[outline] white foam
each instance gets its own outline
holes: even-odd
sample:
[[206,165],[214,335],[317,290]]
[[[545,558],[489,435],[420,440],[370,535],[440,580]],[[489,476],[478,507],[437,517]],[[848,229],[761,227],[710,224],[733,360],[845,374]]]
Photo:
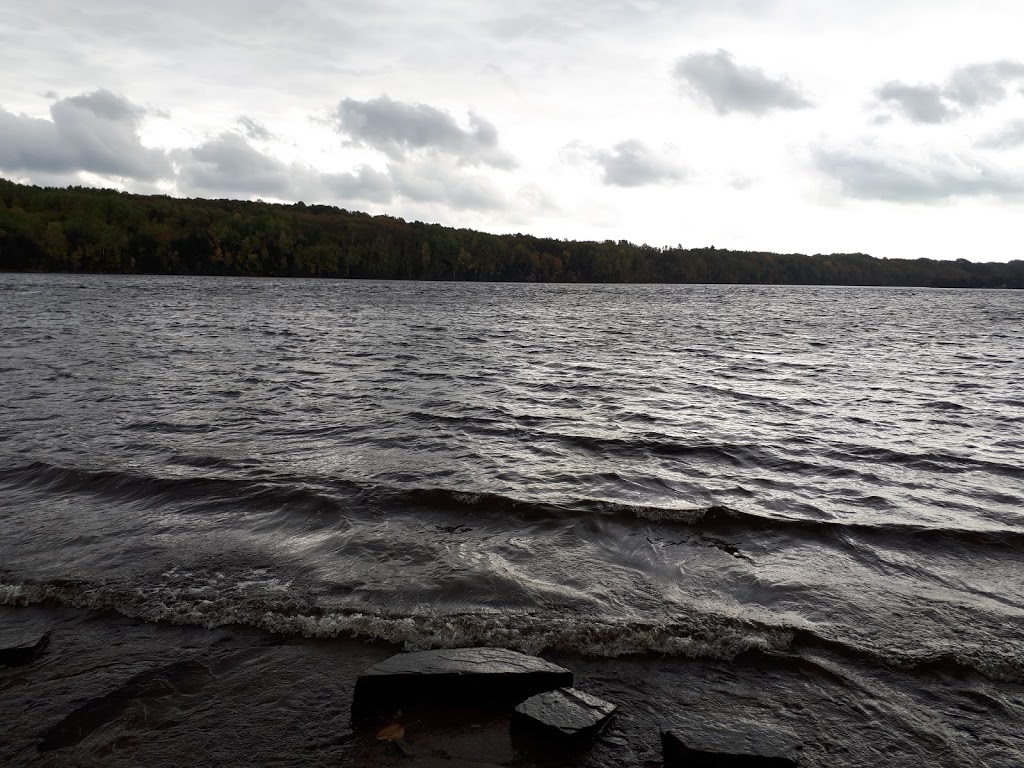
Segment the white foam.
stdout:
[[[239,600],[236,596],[191,595],[191,589],[151,589],[120,593],[102,588],[60,585],[0,584],[0,605],[56,604],[68,607],[116,611],[126,616],[151,621],[213,628],[237,623],[279,634],[300,635],[311,638],[362,637],[398,645],[409,651],[468,646],[505,647],[533,654],[553,651],[608,658],[649,653],[696,658],[730,659],[749,651],[789,653],[799,626],[775,625],[740,614],[697,609],[668,616],[662,621],[643,622],[520,611],[498,611],[458,614],[421,613],[405,616],[352,612],[324,612],[284,596],[274,599],[263,597]],[[1024,665],[1018,655],[993,648],[937,648],[919,649],[865,648],[852,643],[851,648],[878,659],[879,663],[911,669],[938,659],[979,671],[993,680],[1024,681]]]

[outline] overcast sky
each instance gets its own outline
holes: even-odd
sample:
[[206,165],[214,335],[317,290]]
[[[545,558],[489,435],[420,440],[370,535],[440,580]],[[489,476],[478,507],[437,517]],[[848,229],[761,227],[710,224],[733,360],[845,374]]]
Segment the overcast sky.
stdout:
[[317,202],[456,226],[574,239],[626,239],[639,243],[818,253],[859,251],[882,257],[1024,259],[1021,231],[1024,191],[1024,4],[1019,0],[797,0],[443,0],[354,2],[350,0],[5,0],[0,39],[0,176],[43,185],[87,184],[187,196]]

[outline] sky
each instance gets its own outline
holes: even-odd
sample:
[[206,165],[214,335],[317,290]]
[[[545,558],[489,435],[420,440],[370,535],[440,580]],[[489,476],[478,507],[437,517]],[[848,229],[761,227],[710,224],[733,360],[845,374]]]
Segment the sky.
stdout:
[[1024,258],[1019,234],[1024,194],[1024,3],[1016,0],[524,0],[512,3],[483,0],[290,0],[87,0],[5,0],[0,36],[0,177],[52,187],[78,184],[180,196],[316,203],[498,233],[521,232],[547,237],[804,253],[863,252],[879,257],[1003,261]]

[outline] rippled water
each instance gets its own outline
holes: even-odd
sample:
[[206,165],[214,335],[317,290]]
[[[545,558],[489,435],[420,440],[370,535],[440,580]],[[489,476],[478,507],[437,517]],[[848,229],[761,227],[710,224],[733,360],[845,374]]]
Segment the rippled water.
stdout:
[[962,670],[998,683],[1024,681],[1024,295],[1014,292],[812,287],[523,285],[81,276],[0,275],[0,601],[111,608],[132,617],[209,626],[235,622],[325,638],[352,632],[416,648],[483,643],[602,657],[645,652],[727,659],[745,652],[780,654],[832,653],[864,668]]

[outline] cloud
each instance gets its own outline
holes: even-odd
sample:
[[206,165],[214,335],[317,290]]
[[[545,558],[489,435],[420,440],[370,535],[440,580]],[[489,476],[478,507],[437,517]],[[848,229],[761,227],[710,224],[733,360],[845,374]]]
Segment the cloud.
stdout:
[[1001,130],[981,140],[977,145],[985,148],[1004,149],[1016,147],[1024,145],[1024,120],[1016,120],[1007,125]]
[[771,77],[762,70],[754,67],[737,65],[730,53],[723,49],[716,52],[700,52],[678,59],[674,69],[674,76],[684,82],[697,94],[706,99],[719,114],[742,112],[759,115],[774,110],[793,110],[813,106],[788,79]]
[[179,151],[178,156],[179,164],[178,185],[180,189],[199,192],[240,194],[246,197],[258,195],[281,198],[288,197],[292,187],[290,166],[258,151],[242,136],[236,133],[226,132],[196,147]]
[[[67,179],[67,183],[76,183],[75,174],[82,172],[138,182],[171,181],[181,194],[235,197],[239,198],[322,199],[385,204],[400,198],[419,203],[439,203],[459,208],[487,210],[505,207],[508,202],[487,177],[464,171],[467,163],[496,164],[504,161],[493,125],[471,114],[468,129],[461,129],[448,114],[423,105],[388,111],[394,103],[384,99],[369,103],[372,109],[350,113],[369,117],[356,133],[362,141],[374,136],[374,129],[387,128],[373,138],[403,148],[436,150],[420,155],[394,154],[385,172],[364,165],[347,172],[323,173],[301,163],[286,163],[254,147],[252,141],[272,141],[276,137],[256,119],[243,115],[236,119],[237,130],[227,130],[195,146],[166,152],[141,146],[139,124],[150,112],[104,89],[54,102],[50,121],[0,110],[0,172],[31,172],[36,179]],[[396,115],[410,119],[387,122]]]
[[590,159],[600,165],[604,173],[603,179],[606,184],[624,187],[634,187],[646,185],[670,183],[684,178],[685,170],[676,162],[657,153],[641,141],[635,140],[627,140],[617,144],[609,150],[595,150],[590,155]]
[[385,95],[375,99],[364,101],[347,98],[341,101],[333,116],[336,130],[348,136],[355,145],[371,147],[383,152],[393,159],[403,158],[409,151],[427,150],[456,156],[462,163],[486,165],[503,169],[510,169],[516,166],[514,159],[499,147],[498,132],[493,124],[470,111],[467,128],[461,128],[450,113],[426,104],[410,104],[392,100]]
[[403,200],[415,203],[440,204],[460,209],[479,210],[495,210],[507,207],[507,200],[490,180],[484,175],[468,173],[441,158],[433,157],[390,162],[386,173],[364,165],[352,172],[319,175],[318,181],[333,197],[345,200],[385,204]]
[[960,197],[992,196],[1015,199],[1024,196],[1024,177],[993,168],[977,161],[968,162],[957,156],[932,156],[915,161],[844,150],[836,151],[821,150],[816,154],[815,163],[820,171],[838,181],[844,193],[852,198],[907,203],[929,203]]
[[968,66],[956,70],[949,79],[946,91],[950,99],[966,108],[974,108],[991,105],[1002,101],[1006,96],[1006,85],[1024,77],[1024,63],[1008,60],[1001,60],[993,62]]
[[896,81],[891,81],[876,90],[875,95],[880,101],[890,104],[911,121],[919,123],[941,123],[956,116],[956,112],[951,110],[944,102],[942,89],[934,85],[909,85]]
[[0,110],[0,169],[7,171],[35,171],[49,174],[87,172],[103,176],[152,181],[169,176],[172,171],[167,155],[161,150],[143,147],[139,134],[139,127],[146,110],[109,91],[98,91],[56,101],[50,107],[51,120],[28,117]]
[[486,176],[468,172],[455,161],[442,155],[396,158],[389,162],[385,172],[364,164],[350,171],[323,173],[303,164],[284,162],[255,148],[244,135],[228,131],[208,140],[199,146],[176,151],[175,157],[178,168],[177,184],[180,191],[203,195],[210,194],[246,198],[257,196],[280,199],[330,199],[348,204],[359,203],[389,204],[401,199],[419,203],[438,203],[462,209],[491,210],[506,206],[506,199]]
[[344,199],[351,200],[359,200],[377,203],[386,203],[391,202],[395,195],[395,184],[389,176],[368,166],[362,166],[354,172],[327,174],[322,175],[322,181],[331,193]]
[[55,112],[67,115],[73,114],[74,110],[82,110],[104,120],[136,126],[146,110],[107,90],[99,90],[94,92],[67,98],[57,102],[51,108],[51,113]]
[[1018,80],[1024,79],[1024,63],[1008,60],[975,64],[959,68],[953,71],[943,84],[931,83],[911,85],[898,81],[891,81],[876,89],[875,95],[878,100],[895,108],[897,112],[913,122],[934,124],[952,121],[973,110],[999,103],[1007,97],[1008,86]]
[[506,206],[506,200],[494,184],[485,175],[464,173],[438,158],[425,158],[413,161],[392,164],[389,168],[391,178],[399,195],[415,202],[430,203],[440,203],[466,209],[487,210],[499,209]]
[[419,203],[438,203],[459,209],[492,210],[506,207],[507,200],[486,176],[467,172],[444,157],[411,158],[391,161],[385,172],[364,165],[347,172],[323,173],[305,165],[283,162],[252,147],[248,139],[237,133],[225,132],[194,148],[177,151],[176,158],[179,169],[176,186],[184,193],[245,198],[262,197],[281,199],[332,200],[346,205],[370,203],[381,205],[403,200]]
[[236,123],[240,126],[247,137],[252,140],[265,141],[271,140],[274,136],[266,127],[256,120],[243,114],[236,119]]

